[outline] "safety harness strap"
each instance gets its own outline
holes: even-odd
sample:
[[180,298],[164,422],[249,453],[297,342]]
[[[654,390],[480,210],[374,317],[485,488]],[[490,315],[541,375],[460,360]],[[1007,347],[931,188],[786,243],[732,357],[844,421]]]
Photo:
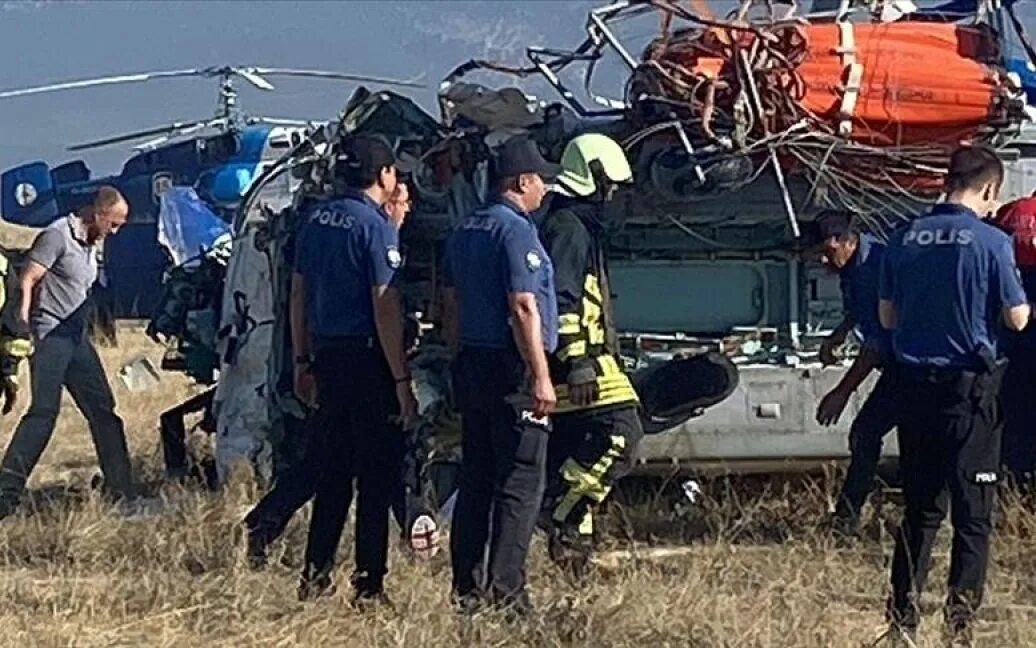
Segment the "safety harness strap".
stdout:
[[863,64],[857,62],[854,25],[846,20],[838,22],[840,37],[840,45],[836,51],[840,55],[845,79],[842,98],[839,109],[839,120],[838,130],[840,135],[847,138],[851,136],[853,127],[852,120],[858,102],[862,81],[864,68]]

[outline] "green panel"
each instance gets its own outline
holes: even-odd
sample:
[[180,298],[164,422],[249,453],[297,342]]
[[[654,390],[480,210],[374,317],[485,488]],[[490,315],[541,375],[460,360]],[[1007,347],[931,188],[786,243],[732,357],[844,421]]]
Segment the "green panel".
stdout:
[[[617,324],[620,330],[647,332],[683,332],[691,334],[724,333],[737,326],[767,325],[773,305],[766,303],[775,296],[786,295],[786,290],[770,290],[769,276],[779,276],[781,272],[769,272],[771,266],[780,271],[784,264],[712,261],[614,261],[610,264]],[[779,320],[788,319],[781,312]]]

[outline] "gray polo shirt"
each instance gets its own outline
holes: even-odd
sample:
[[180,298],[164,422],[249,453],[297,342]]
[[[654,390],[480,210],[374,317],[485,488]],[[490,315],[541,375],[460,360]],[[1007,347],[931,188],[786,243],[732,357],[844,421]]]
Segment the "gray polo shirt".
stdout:
[[39,340],[56,331],[61,334],[82,335],[86,329],[89,294],[98,274],[97,251],[96,246],[87,243],[86,228],[77,216],[71,214],[65,218],[55,221],[38,235],[27,255],[29,259],[49,269],[40,282],[38,297],[33,305],[30,323],[33,336]]

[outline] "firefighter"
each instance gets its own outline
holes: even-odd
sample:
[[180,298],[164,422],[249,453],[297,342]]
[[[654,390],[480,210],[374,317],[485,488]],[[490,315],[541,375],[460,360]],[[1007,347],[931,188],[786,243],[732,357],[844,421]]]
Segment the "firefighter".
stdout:
[[1003,165],[994,152],[982,147],[962,147],[951,156],[946,183],[947,200],[894,234],[887,248],[881,271],[879,313],[881,324],[891,331],[896,364],[897,424],[905,509],[892,560],[889,614],[891,637],[913,639],[919,622],[919,605],[937,532],[950,504],[953,532],[945,619],[951,645],[970,645],[974,616],[982,600],[988,562],[992,512],[999,478],[1000,442],[998,395],[1004,368],[1000,330],[1005,326],[1014,331],[1025,329],[1031,314],[1019,276],[1010,237],[983,221],[995,204],[1004,178]]
[[551,262],[540,242],[530,215],[539,208],[546,194],[545,178],[556,175],[557,167],[546,162],[532,140],[518,135],[501,145],[494,163],[495,198],[463,219],[446,244],[445,328],[452,349],[459,349],[452,372],[462,419],[462,464],[451,537],[454,601],[462,612],[474,612],[485,600],[516,615],[530,614],[532,604],[526,589],[526,560],[544,490],[546,450],[555,395],[546,357],[557,345],[557,319]]
[[[820,358],[825,365],[835,363],[834,349],[843,344],[849,331],[854,329],[863,341],[862,349],[838,385],[823,398],[817,408],[816,419],[823,426],[837,423],[851,396],[875,368],[881,370],[888,358],[889,337],[878,321],[878,286],[885,245],[875,237],[855,231],[849,215],[843,212],[824,212],[817,219],[826,264],[839,274],[845,313],[845,319],[821,345]],[[883,372],[852,424],[849,437],[851,460],[846,477],[831,523],[832,531],[846,535],[856,534],[861,509],[874,483],[884,438],[895,425],[894,416],[895,389],[891,374]]]
[[554,266],[559,318],[559,345],[549,359],[552,379],[558,399],[553,431],[548,448],[547,484],[542,522],[548,529],[550,557],[578,576],[589,562],[593,528],[593,512],[607,496],[616,480],[628,470],[642,434],[636,393],[620,365],[618,342],[612,313],[605,241],[604,210],[619,187],[632,181],[632,170],[622,148],[613,140],[599,133],[577,136],[565,148],[551,206],[541,230],[541,239]]
[[[1030,326],[1023,332],[1008,335],[1005,351],[1009,361],[1004,377],[1001,395],[1004,417],[1003,433],[1002,464],[1016,485],[1031,488],[1034,484],[1034,472],[1036,468],[1036,429],[1032,426],[1035,413],[1032,396],[1036,393],[1036,327]],[[1023,287],[1030,303],[1036,302],[1036,197],[1027,197],[1005,205],[998,213],[996,225],[1013,236],[1016,259],[1021,274]]]
[[33,347],[27,332],[19,333],[14,332],[19,328],[8,316],[11,311],[7,308],[8,284],[10,273],[10,264],[6,251],[0,251],[0,310],[5,316],[0,327],[0,384],[0,399],[3,403],[0,414],[5,415],[12,411],[17,401],[19,390],[18,371],[21,361],[30,355]]

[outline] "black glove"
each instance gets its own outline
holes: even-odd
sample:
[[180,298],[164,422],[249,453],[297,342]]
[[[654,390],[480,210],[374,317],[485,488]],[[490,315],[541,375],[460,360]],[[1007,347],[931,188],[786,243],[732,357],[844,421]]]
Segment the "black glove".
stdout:
[[4,376],[2,379],[2,395],[3,405],[0,411],[0,415],[5,415],[10,413],[13,409],[17,401],[18,391],[19,387],[15,376]]

